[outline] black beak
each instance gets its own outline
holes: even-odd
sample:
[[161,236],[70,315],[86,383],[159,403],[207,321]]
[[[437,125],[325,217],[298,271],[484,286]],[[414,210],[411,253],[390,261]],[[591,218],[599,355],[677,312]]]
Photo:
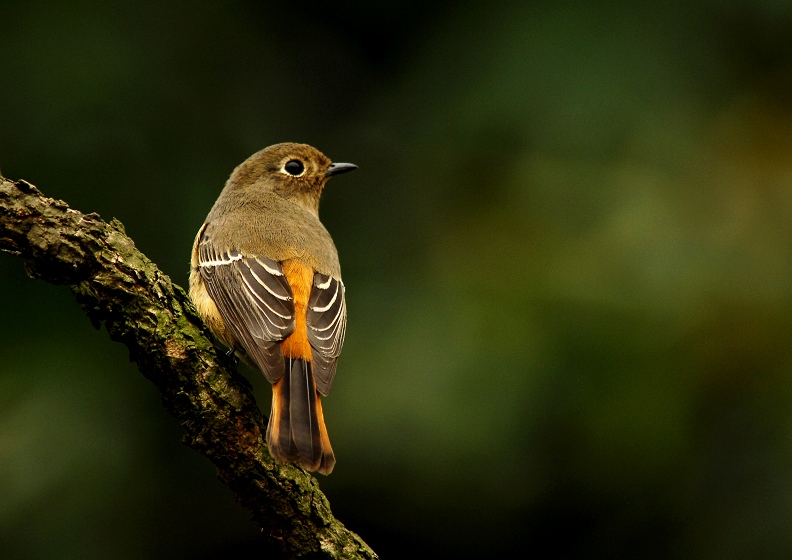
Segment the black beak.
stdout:
[[347,163],[333,163],[325,170],[325,176],[329,177],[332,176],[348,172],[353,171],[359,167],[355,164]]

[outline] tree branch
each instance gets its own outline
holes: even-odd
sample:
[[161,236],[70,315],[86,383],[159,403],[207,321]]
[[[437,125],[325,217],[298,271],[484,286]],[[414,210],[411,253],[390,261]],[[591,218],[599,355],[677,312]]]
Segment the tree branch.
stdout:
[[83,214],[58,201],[44,197],[36,187],[24,181],[12,182],[0,177],[0,250],[23,257],[28,275],[56,284],[68,284],[80,305],[97,329],[103,321],[112,340],[124,343],[141,371],[160,390],[165,409],[180,421],[187,432],[183,441],[209,458],[217,468],[219,478],[231,489],[236,500],[251,511],[256,522],[290,558],[373,559],[378,556],[357,536],[332,516],[328,502],[315,479],[299,468],[274,463],[263,438],[266,422],[244,382],[216,350],[205,327],[186,294],[137,249],[119,221],[104,222],[95,214]]

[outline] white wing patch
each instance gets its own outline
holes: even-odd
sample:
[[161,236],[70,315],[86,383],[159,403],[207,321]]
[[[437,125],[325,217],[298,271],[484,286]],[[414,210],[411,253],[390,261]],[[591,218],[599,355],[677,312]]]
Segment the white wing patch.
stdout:
[[212,267],[217,266],[228,265],[243,258],[242,254],[238,252],[233,253],[229,252],[222,255],[218,258],[212,259],[213,260],[201,261],[199,263],[199,267]]

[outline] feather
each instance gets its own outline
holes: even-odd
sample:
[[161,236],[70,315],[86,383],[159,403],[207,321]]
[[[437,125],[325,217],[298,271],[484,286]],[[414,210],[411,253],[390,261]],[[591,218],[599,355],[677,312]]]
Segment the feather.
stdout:
[[335,375],[337,358],[340,354],[345,335],[346,325],[345,287],[341,280],[317,272],[314,276],[314,280],[306,316],[308,336],[312,349],[313,371],[318,392],[326,396],[329,392]]
[[319,430],[316,409],[316,390],[310,368],[310,363],[301,359],[291,360],[290,381],[291,434],[299,455],[299,463],[307,469],[312,470],[317,470],[322,454],[322,443]]
[[208,237],[204,235],[199,244],[198,267],[208,293],[217,306],[229,331],[245,352],[261,370],[272,384],[283,376],[285,369],[279,343],[290,335],[295,329],[294,305],[290,288],[280,264],[262,257],[247,258],[234,249],[219,251]]
[[288,373],[273,384],[272,410],[267,431],[267,440],[272,456],[276,461],[284,463],[295,463],[308,470],[329,474],[334,468],[335,460],[324,420],[320,397],[317,393],[311,370],[311,363],[305,360],[286,358]]

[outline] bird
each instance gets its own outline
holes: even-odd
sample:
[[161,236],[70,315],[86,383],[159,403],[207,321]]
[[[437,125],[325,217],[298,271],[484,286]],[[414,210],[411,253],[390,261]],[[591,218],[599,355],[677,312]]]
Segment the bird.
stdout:
[[265,438],[275,462],[297,465],[326,475],[331,473],[336,463],[324,419],[321,397],[329,395],[345,336],[347,312],[338,254],[332,238],[319,219],[319,199],[329,178],[358,169],[352,163],[335,163],[311,145],[288,142],[272,145],[253,154],[234,169],[194,240],[191,257],[189,292],[196,309],[216,338],[239,356],[255,365],[272,385],[272,405]]

